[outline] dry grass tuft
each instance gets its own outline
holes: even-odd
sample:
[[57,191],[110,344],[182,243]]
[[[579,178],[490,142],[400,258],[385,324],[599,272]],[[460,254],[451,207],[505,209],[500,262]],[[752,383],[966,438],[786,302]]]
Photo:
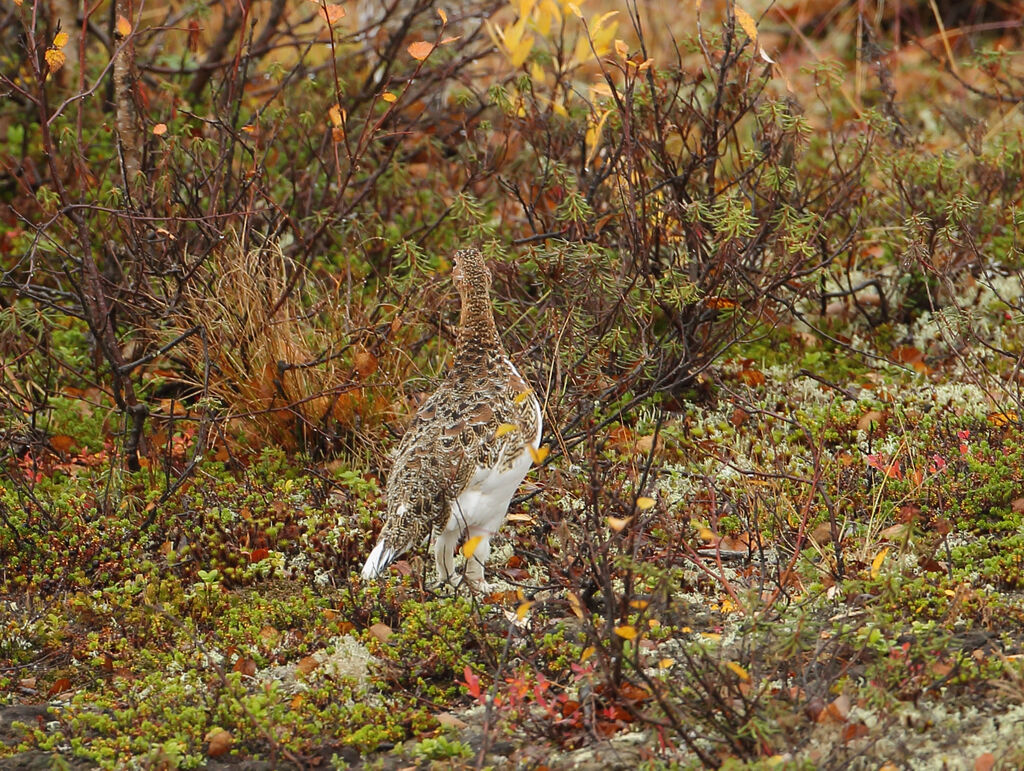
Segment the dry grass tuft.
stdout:
[[375,405],[375,400],[364,393],[363,380],[376,370],[376,361],[369,352],[355,349],[324,308],[328,294],[310,273],[294,277],[303,267],[285,255],[278,244],[270,241],[247,248],[236,236],[226,239],[226,246],[212,255],[188,300],[189,314],[178,319],[176,334],[198,323],[205,327],[205,344],[199,335],[188,339],[189,384],[202,390],[206,369],[210,372],[206,394],[225,407],[233,432],[241,432],[252,446],[275,444],[290,450],[326,449],[338,431],[359,422],[361,414]]

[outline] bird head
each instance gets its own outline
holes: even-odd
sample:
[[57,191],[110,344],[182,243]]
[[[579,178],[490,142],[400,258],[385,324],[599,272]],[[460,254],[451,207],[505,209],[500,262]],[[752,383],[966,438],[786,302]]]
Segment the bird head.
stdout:
[[460,294],[464,297],[472,291],[488,291],[491,284],[491,275],[481,252],[476,247],[457,251],[454,256],[452,276],[455,285]]

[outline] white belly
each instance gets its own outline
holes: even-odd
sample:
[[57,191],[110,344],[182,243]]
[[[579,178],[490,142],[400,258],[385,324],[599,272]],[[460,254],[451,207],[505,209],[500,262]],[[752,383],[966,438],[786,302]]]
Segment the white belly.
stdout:
[[493,533],[499,529],[506,515],[509,504],[516,490],[530,468],[532,461],[530,453],[525,449],[510,468],[503,472],[496,469],[480,469],[471,479],[467,487],[453,505],[451,513],[445,527],[447,531],[461,532],[470,527],[478,527]]

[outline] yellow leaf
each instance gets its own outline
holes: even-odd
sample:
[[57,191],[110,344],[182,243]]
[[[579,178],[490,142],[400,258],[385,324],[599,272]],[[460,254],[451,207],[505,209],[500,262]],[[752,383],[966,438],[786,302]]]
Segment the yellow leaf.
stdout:
[[676,663],[675,659],[670,657],[666,657],[661,659],[658,663],[659,668],[664,669],[670,668]]
[[872,579],[876,579],[879,575],[880,569],[886,558],[889,548],[890,547],[884,547],[874,558],[871,564],[870,575]]
[[750,676],[746,669],[736,662],[731,661],[726,663],[726,667],[738,676],[741,680],[745,682],[750,680]]
[[637,630],[631,625],[623,625],[621,626],[616,626],[614,629],[615,634],[627,640],[634,640],[637,636]]
[[59,32],[55,37],[52,45],[56,48],[63,48],[67,43],[69,39],[69,35],[64,32]]
[[581,11],[576,3],[569,2],[568,5],[568,9],[576,16],[581,19],[583,18]]
[[534,37],[531,35],[523,35],[514,48],[510,48],[509,53],[510,61],[514,67],[519,67],[524,63],[533,49]]
[[529,451],[534,463],[538,465],[544,462],[549,453],[549,447],[545,445],[539,448],[535,448],[531,445],[526,445]]
[[587,129],[585,137],[585,144],[590,148],[586,160],[586,165],[589,166],[592,162],[598,151],[601,137],[605,123],[610,114],[610,110],[605,110],[596,124]]
[[66,58],[64,53],[58,49],[50,48],[45,51],[44,57],[50,73],[55,73],[62,67],[65,62]]
[[757,30],[755,22],[749,13],[737,5],[734,9],[737,21],[752,42],[756,43],[757,39]]
[[460,36],[448,36],[444,38],[439,41],[439,45],[446,45],[462,38],[461,34]]
[[132,33],[132,24],[123,16],[118,16],[116,23],[116,28],[117,34],[121,36],[122,38],[127,37]]
[[164,123],[159,123],[153,126],[152,133],[156,136],[161,136],[167,133],[167,125]]
[[495,438],[499,438],[509,433],[513,432],[517,430],[517,426],[513,424],[508,423],[504,423],[498,426],[494,434]]
[[471,559],[482,540],[483,536],[474,536],[466,540],[462,547],[462,553],[467,560]]
[[630,606],[631,607],[638,610],[642,610],[648,607],[648,601],[640,599],[635,599],[629,602]]
[[1002,412],[989,414],[987,417],[988,421],[995,427],[1002,427],[1012,423],[1018,422],[1018,413],[1010,411],[1012,412]]
[[390,92],[384,92],[381,96],[382,99],[387,102],[392,103],[397,100],[397,96]]
[[622,518],[618,518],[609,516],[606,519],[608,526],[615,532],[619,532],[623,530],[632,517]]
[[715,536],[713,532],[709,529],[705,527],[701,527],[698,534],[699,538],[704,541],[710,541],[714,540]]
[[344,17],[346,13],[343,6],[335,4],[327,4],[321,6],[318,10],[321,17],[325,20],[328,25],[332,26]]
[[628,48],[625,42],[620,39],[615,39],[614,45],[616,52],[622,59],[628,59]]
[[720,609],[722,613],[729,613],[736,610],[735,603],[731,599],[727,598],[721,603]]
[[407,49],[408,53],[415,59],[422,61],[426,59],[434,49],[434,44],[424,41],[419,41],[409,45]]
[[514,403],[518,405],[523,403],[529,399],[532,393],[532,389],[528,389],[520,392],[514,397]]
[[[597,21],[592,27],[592,44],[598,56],[602,56],[607,52],[616,32],[618,26],[618,22],[607,23],[612,19],[618,15],[619,11],[609,11],[599,17]],[[580,41],[587,46],[586,54],[589,54],[589,44],[585,39]]]
[[581,663],[584,662],[594,654],[595,650],[594,646],[587,646],[581,653],[580,659]]
[[443,25],[446,25],[448,22],[448,18],[446,12],[442,9],[438,7],[437,13],[441,20]]
[[331,122],[336,128],[340,128],[342,124],[341,110],[339,105],[335,104],[330,107],[328,111],[329,118]]
[[517,618],[520,622],[525,618],[533,604],[535,604],[531,601],[527,601],[522,603],[518,606],[516,612]]
[[637,509],[644,511],[651,508],[655,505],[656,501],[649,497],[641,497],[637,499],[636,504]]
[[579,596],[573,592],[569,592],[568,597],[570,606],[573,613],[577,618],[582,619],[584,618],[584,606]]

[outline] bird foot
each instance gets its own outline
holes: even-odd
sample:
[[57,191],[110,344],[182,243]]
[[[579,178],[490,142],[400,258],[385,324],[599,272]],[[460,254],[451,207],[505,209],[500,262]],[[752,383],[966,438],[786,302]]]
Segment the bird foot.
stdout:
[[472,593],[479,595],[488,595],[494,591],[493,585],[484,580],[480,579],[475,580],[462,575],[456,575],[443,579],[438,577],[426,587],[432,591],[445,594],[455,593],[464,586],[468,588]]
[[475,581],[466,579],[466,582],[472,592],[481,595],[486,595],[490,594],[494,591],[494,587],[489,583],[481,579]]

